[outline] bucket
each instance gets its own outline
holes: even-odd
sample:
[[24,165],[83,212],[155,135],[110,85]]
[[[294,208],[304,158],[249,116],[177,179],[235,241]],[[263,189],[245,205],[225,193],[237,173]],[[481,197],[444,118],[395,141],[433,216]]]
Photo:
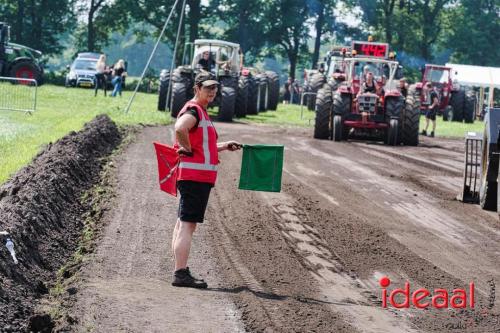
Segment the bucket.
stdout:
[[242,161],[239,185],[239,189],[248,190],[274,192],[281,192],[281,187],[282,171],[283,165],[284,145],[243,145]]

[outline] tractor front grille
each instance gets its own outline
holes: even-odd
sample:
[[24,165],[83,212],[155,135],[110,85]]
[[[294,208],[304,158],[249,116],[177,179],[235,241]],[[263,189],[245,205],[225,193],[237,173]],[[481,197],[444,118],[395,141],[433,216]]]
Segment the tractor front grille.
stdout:
[[378,97],[374,96],[365,96],[361,95],[358,99],[359,108],[359,112],[362,112],[375,113],[377,107]]

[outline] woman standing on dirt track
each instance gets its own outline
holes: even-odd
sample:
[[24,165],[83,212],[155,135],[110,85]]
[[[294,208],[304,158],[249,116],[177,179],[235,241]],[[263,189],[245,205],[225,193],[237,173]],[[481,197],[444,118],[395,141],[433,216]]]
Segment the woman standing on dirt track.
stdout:
[[178,169],[177,187],[180,194],[180,198],[177,221],[174,229],[172,241],[172,250],[174,254],[175,268],[172,285],[180,287],[207,288],[207,283],[201,279],[197,279],[192,276],[187,263],[191,246],[192,236],[198,223],[203,223],[204,216],[211,189],[214,185],[217,177],[218,152],[225,150],[235,151],[243,146],[235,141],[217,143],[217,133],[209,117],[206,109],[209,103],[213,101],[216,95],[219,83],[211,78],[210,73],[202,72],[196,76],[194,89],[195,95],[193,99],[187,102],[178,115],[175,125],[176,140],[175,147],[180,157],[180,161]]

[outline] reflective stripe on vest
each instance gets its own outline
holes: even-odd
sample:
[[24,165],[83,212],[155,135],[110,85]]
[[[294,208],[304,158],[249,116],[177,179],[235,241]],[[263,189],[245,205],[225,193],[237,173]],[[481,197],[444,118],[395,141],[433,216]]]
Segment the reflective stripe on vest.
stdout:
[[[198,114],[200,117],[197,128],[198,133],[197,136],[200,140],[197,145],[198,149],[197,152],[203,151],[203,160],[200,155],[196,155],[194,159],[190,157],[182,157],[179,166],[180,173],[179,175],[180,179],[187,179],[211,182],[216,180],[217,166],[218,161],[217,154],[217,148],[215,143],[209,144],[209,138],[212,134],[216,137],[211,139],[216,140],[217,134],[213,125],[205,111],[202,107],[195,103],[187,103],[185,108],[193,106],[197,109]],[[196,172],[198,171],[206,173],[203,175],[199,174],[199,176],[191,172]],[[213,153],[210,149],[214,149]],[[199,137],[200,133],[202,137]]]

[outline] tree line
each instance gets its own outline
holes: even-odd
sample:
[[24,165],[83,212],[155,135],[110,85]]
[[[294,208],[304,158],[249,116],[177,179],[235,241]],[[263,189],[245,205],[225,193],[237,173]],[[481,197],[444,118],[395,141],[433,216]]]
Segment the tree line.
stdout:
[[[364,40],[371,34],[377,41],[390,43],[392,49],[407,59],[418,59],[417,63],[432,62],[447,59],[453,62],[489,66],[500,66],[500,0],[254,0],[210,0],[206,6],[199,0],[186,0],[186,15],[181,28],[182,34],[181,43],[200,38],[217,38],[239,43],[244,51],[246,64],[251,64],[257,60],[278,55],[289,62],[289,76],[295,77],[297,66],[313,68],[321,58],[321,52],[334,44],[343,44],[350,40],[360,39]],[[48,56],[57,56],[66,48],[69,40],[79,51],[100,51],[109,44],[112,33],[124,33],[131,30],[139,37],[157,36],[165,21],[175,1],[167,0],[0,0],[0,20],[11,24],[13,41],[41,50]],[[165,42],[171,45],[175,39],[180,13],[180,5],[165,37]]]

